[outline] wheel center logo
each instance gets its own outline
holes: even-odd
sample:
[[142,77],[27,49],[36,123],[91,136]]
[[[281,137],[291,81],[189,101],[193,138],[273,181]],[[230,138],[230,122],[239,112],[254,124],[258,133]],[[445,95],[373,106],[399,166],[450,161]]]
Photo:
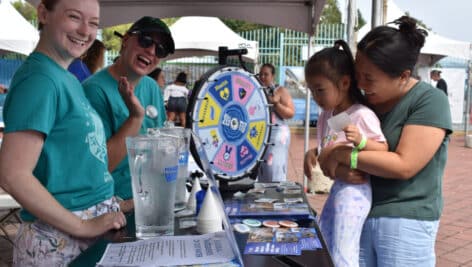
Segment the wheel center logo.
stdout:
[[239,143],[240,140],[245,137],[247,130],[248,126],[247,119],[247,115],[245,111],[238,105],[233,104],[227,107],[224,113],[221,125],[222,125],[222,131],[226,138],[226,140],[235,143]]

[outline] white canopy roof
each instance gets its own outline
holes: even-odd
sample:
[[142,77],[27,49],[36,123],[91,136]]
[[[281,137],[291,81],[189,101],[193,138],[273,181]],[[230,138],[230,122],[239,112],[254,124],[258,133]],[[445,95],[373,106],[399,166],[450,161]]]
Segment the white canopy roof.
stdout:
[[170,55],[167,59],[195,56],[210,55],[218,55],[218,46],[225,46],[229,49],[246,48],[248,49],[248,54],[243,56],[244,57],[252,62],[256,62],[258,55],[258,42],[244,39],[234,32],[219,19],[214,17],[182,17],[171,26],[170,29],[176,45],[176,50],[174,54]]
[[[450,39],[430,31],[428,31],[428,35],[426,38],[425,44],[421,51],[419,62],[420,65],[432,65],[442,58],[447,56],[464,59],[471,59],[471,43]],[[391,22],[406,14],[394,2],[393,0],[388,0],[387,5],[387,11],[386,22]],[[367,34],[370,29],[370,25],[365,24],[358,32],[358,40],[360,40]]]
[[7,0],[0,0],[0,50],[9,51],[27,55],[35,48],[39,38],[39,32],[27,21],[23,17]]
[[[212,16],[216,17],[237,19],[257,23],[287,28],[312,34],[315,25],[317,24],[326,0],[177,0],[142,0],[138,1],[130,0],[100,0],[101,12],[101,26],[105,27],[132,22],[143,16],[152,16],[161,18],[187,16]],[[36,5],[41,1],[38,0],[29,0],[27,1]]]

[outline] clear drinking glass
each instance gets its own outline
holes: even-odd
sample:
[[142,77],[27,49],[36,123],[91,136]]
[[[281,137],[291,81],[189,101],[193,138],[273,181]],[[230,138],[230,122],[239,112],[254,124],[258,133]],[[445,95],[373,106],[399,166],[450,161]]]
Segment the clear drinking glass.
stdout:
[[189,178],[188,168],[189,146],[190,142],[191,130],[187,128],[179,127],[171,127],[169,128],[163,128],[159,129],[159,133],[178,136],[180,139],[179,155],[179,159],[177,179],[176,190],[175,211],[181,210],[185,208],[186,204],[186,183],[188,176]]

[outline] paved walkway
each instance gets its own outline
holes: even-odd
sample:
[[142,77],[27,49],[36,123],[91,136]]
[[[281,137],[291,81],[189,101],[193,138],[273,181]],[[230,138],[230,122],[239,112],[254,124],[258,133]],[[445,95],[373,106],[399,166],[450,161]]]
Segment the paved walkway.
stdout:
[[[449,157],[444,178],[443,189],[445,201],[444,211],[442,216],[436,245],[437,261],[437,267],[472,266],[472,193],[472,149],[464,147],[464,136],[454,136],[449,146]],[[289,155],[289,175],[290,179],[302,183],[303,167],[303,133],[292,133],[291,145]],[[0,267],[11,265],[11,257],[12,247],[5,239],[0,238]],[[327,196],[322,194],[308,196],[311,205],[319,212],[322,208]],[[314,146],[315,137],[312,132],[311,141],[311,146]],[[14,232],[16,228],[9,226],[10,231]]]

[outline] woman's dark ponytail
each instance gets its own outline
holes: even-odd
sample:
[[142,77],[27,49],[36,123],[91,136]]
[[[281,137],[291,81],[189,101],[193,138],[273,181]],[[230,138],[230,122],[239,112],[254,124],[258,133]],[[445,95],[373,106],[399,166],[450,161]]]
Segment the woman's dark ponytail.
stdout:
[[417,21],[413,18],[407,16],[403,16],[398,19],[397,19],[392,23],[398,25],[399,29],[399,32],[405,35],[408,41],[409,40],[412,44],[412,45],[420,49],[424,46],[425,41],[425,37],[429,34],[423,29],[421,29],[417,28]]
[[413,71],[415,65],[419,57],[420,51],[424,44],[427,33],[425,30],[417,28],[417,21],[413,18],[406,16],[401,17],[392,23],[398,25],[399,29],[388,26],[380,26],[373,29],[357,44],[358,51],[368,58],[375,65],[386,74],[393,78],[399,77],[405,70]]

